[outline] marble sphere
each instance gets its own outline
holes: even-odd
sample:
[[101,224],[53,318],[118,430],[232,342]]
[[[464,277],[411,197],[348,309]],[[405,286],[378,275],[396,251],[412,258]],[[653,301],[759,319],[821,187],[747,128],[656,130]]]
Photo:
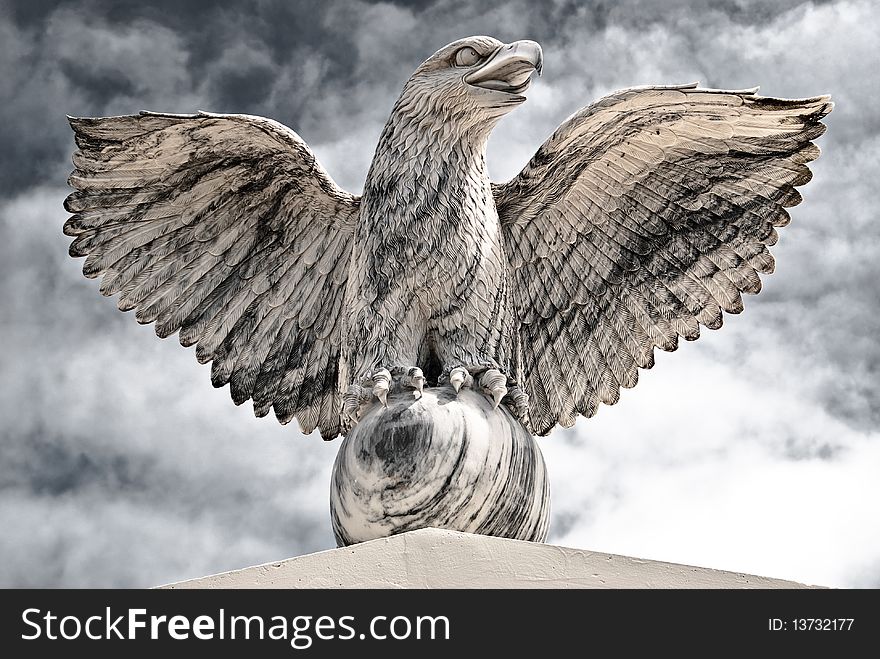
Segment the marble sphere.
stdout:
[[464,388],[457,394],[450,385],[426,388],[418,399],[411,390],[393,389],[387,400],[387,409],[376,401],[363,411],[359,423],[345,436],[335,461],[331,485],[331,518],[339,547],[421,528],[432,527],[472,533],[541,542],[545,541],[549,524],[549,486],[542,454],[534,438],[503,405],[494,410],[491,399],[479,391]]

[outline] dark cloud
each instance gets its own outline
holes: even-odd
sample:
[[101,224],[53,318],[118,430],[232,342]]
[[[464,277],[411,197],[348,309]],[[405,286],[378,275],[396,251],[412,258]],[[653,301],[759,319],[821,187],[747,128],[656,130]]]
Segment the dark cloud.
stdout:
[[[0,402],[0,585],[146,586],[329,547],[328,482],[335,447],[230,405],[227,391],[214,391],[192,354],[121,314],[78,273],[81,264],[67,257],[61,206],[73,143],[64,115],[108,115],[150,110],[245,112],[273,117],[299,131],[343,188],[359,191],[382,126],[401,86],[416,65],[442,44],[472,33],[539,40],[545,48],[545,72],[525,105],[500,125],[490,143],[489,164],[495,179],[511,177],[567,114],[616,87],[690,81],[731,88],[761,84],[766,95],[801,96],[831,92],[838,102],[802,205],[775,249],[779,269],[744,314],[659,362],[618,405],[542,443],[552,474],[554,542],[839,585],[872,585],[877,577],[876,483],[880,388],[880,261],[875,182],[880,176],[880,85],[875,64],[880,15],[868,0],[540,2],[253,2],[7,2],[0,9],[0,321],[0,366],[6,387]],[[781,520],[771,512],[784,503],[793,513]],[[825,516],[807,515],[804,507],[827,511]]]

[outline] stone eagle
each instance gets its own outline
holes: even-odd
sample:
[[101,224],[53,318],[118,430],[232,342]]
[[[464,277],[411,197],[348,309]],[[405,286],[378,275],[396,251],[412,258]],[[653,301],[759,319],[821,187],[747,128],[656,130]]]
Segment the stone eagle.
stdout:
[[143,113],[131,116],[69,119],[77,142],[64,232],[74,238],[69,254],[84,258],[84,276],[102,278],[100,290],[164,338],[177,332],[182,346],[195,345],[199,362],[212,362],[212,384],[229,385],[236,405],[252,399],[257,417],[273,410],[282,424],[296,418],[305,434],[317,428],[326,440],[345,432],[357,419],[359,406],[377,396],[384,401],[393,376],[419,392],[427,383],[480,388],[511,408],[531,432],[542,435],[618,401],[620,389],[636,385],[639,368],[652,368],[654,349],[675,350],[679,339],[696,340],[701,327],[719,328],[724,312],[740,313],[743,293],[759,293],[762,274],[774,271],[769,249],[801,198],[796,188],[812,178],[807,166],[820,152],[811,142],[825,131],[820,119],[833,108],[827,96],[791,100],[757,96],[757,89],[726,91],[688,85],[631,88],[611,94],[573,114],[549,138],[517,177],[499,186],[488,179],[485,157],[487,138],[499,119],[522,103],[533,72],[542,70],[542,48],[532,40],[509,43],[480,35],[450,43],[425,60],[406,83],[382,132],[361,197],[339,189],[298,134],[273,120],[248,115]]

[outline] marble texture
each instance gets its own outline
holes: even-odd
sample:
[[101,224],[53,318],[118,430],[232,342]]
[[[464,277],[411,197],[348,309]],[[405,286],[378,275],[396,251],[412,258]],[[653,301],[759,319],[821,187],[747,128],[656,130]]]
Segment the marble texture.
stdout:
[[742,294],[756,294],[775,265],[769,250],[801,198],[796,187],[806,185],[831,103],[827,96],[788,100],[757,95],[757,89],[720,90],[688,85],[639,87],[614,92],[571,115],[545,142],[520,174],[504,184],[491,183],[486,166],[486,144],[498,120],[525,102],[530,76],[543,70],[540,44],[527,40],[505,43],[479,34],[450,43],[427,58],[406,81],[381,134],[360,197],[340,189],[299,134],[274,120],[246,115],[202,112],[190,115],[156,113],[100,118],[69,118],[77,142],[64,232],[71,237],[70,256],[85,257],[83,275],[101,279],[100,291],[164,338],[177,334],[202,363],[212,362],[211,381],[217,387],[227,386],[236,405],[252,399],[256,416],[270,414],[330,440],[349,431],[350,416],[342,407],[344,392],[361,393],[364,374],[401,367],[420,369],[431,385],[463,366],[488,366],[507,378],[504,406],[529,400],[520,418],[532,434],[544,435],[618,401],[621,389],[636,386],[639,370],[653,367],[655,349],[670,351],[743,309]]
[[546,539],[549,522],[549,484],[542,455],[534,437],[502,406],[494,410],[492,401],[482,392],[464,388],[457,394],[450,385],[426,388],[419,400],[411,390],[397,388],[388,395],[387,409],[376,401],[363,411],[360,421],[343,441],[335,462],[331,484],[331,516],[337,543],[342,546],[427,527],[541,542]]
[[[825,96],[791,100],[758,96],[757,89],[720,90],[688,85],[641,87],[617,91],[574,113],[552,134],[518,176],[503,184],[492,184],[484,161],[487,141],[498,120],[524,102],[531,75],[542,71],[543,54],[538,43],[474,36],[447,44],[424,61],[405,84],[383,130],[360,197],[339,188],[298,134],[273,120],[245,115],[148,113],[106,118],[70,118],[77,145],[66,204],[71,257],[85,257],[83,275],[101,279],[100,291],[164,338],[176,334],[210,370],[214,387],[228,386],[236,405],[252,399],[257,417],[274,412],[282,424],[296,419],[305,434],[317,429],[327,441],[345,433],[330,488],[333,526],[341,545],[429,526],[518,539],[543,540],[548,528],[549,496],[544,464],[534,438],[618,402],[621,389],[636,386],[639,370],[654,367],[654,349],[670,351],[743,310],[742,294],[756,294],[775,265],[770,251],[810,175],[831,101]],[[411,388],[387,392],[394,369],[402,369],[421,385],[444,383],[415,398]]]

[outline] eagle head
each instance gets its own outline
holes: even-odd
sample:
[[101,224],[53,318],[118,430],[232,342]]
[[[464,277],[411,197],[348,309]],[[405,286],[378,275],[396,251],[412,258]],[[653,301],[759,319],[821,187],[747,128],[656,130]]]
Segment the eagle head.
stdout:
[[541,73],[543,56],[541,46],[534,41],[522,40],[506,44],[489,36],[474,36],[450,43],[437,51],[418,67],[404,87],[395,109],[411,120],[451,124],[488,133],[498,120],[527,99],[522,94],[529,86],[532,72]]

